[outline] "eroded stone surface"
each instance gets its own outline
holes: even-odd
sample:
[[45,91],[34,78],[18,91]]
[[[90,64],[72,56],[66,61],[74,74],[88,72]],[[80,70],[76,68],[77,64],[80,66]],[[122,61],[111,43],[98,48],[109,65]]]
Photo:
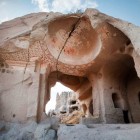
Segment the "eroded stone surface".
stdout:
[[77,101],[76,94],[73,92],[62,92],[61,94],[60,92],[60,96],[58,92],[57,94],[56,99],[56,105],[54,110],[50,110],[48,114],[51,116],[54,116],[59,118],[60,123],[65,124],[77,124],[79,123],[82,116],[85,116],[84,112],[79,104],[78,99]]
[[136,123],[140,122],[140,86],[139,88],[140,80],[140,55],[140,27],[134,25],[125,21],[108,16],[94,9],[87,9],[84,13],[63,15],[59,13],[39,13],[27,15],[1,24],[0,27],[0,90],[0,120],[3,120],[13,122],[26,122],[29,120],[34,120],[38,122],[45,119],[45,105],[49,100],[51,87],[55,85],[56,82],[60,82],[74,91],[82,109],[85,117],[93,119],[93,122],[104,123]]
[[50,123],[38,124],[37,126],[37,123],[32,121],[33,122],[29,122],[25,124],[15,123],[4,123],[5,130],[0,130],[0,139],[3,140],[45,140],[43,139],[52,140],[56,140],[56,130],[55,130],[51,128],[51,124]]
[[74,140],[72,139],[79,140],[86,140],[84,139],[93,140],[114,140],[130,140],[135,139],[133,140],[138,140],[140,136],[139,132],[140,126],[138,125],[106,125],[97,125],[95,124],[93,125],[88,126],[82,125],[68,126],[62,125],[58,131],[58,140],[66,140],[64,139],[70,140]]

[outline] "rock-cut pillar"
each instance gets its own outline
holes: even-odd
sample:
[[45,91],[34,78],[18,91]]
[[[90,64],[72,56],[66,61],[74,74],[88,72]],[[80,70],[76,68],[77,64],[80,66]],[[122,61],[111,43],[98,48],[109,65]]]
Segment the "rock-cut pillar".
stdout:
[[47,85],[48,87],[47,82],[50,71],[50,67],[48,66],[46,67],[41,68],[40,75],[39,86],[38,99],[38,103],[37,118],[37,122],[39,122],[44,119],[45,115],[45,110],[46,100],[48,95],[46,94],[48,94],[47,91]]
[[36,61],[34,70],[33,70],[31,74],[32,80],[32,82],[29,88],[28,93],[27,109],[27,119],[35,120],[36,122],[37,118],[37,114],[38,102],[38,93],[39,89],[40,73],[40,62],[38,61]]
[[92,87],[92,91],[93,107],[93,118],[97,119],[98,122],[106,122],[105,118],[104,103],[104,97],[102,89],[102,83],[98,75],[92,74],[91,73],[88,77],[88,78],[91,83]]

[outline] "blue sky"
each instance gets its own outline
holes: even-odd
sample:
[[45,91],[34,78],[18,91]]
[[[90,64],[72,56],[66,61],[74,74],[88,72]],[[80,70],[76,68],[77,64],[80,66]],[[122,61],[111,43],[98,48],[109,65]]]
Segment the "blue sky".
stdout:
[[7,20],[13,19],[13,18],[25,15],[30,13],[44,11],[50,12],[49,11],[55,11],[66,13],[70,12],[74,12],[78,9],[86,9],[87,7],[92,8],[96,8],[102,12],[107,14],[118,18],[123,19],[130,22],[140,26],[140,0],[0,0],[0,22]]

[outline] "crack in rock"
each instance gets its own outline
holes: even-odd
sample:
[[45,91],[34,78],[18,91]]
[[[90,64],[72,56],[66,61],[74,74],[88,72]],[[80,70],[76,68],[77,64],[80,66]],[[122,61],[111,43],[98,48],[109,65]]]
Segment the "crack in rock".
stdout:
[[63,50],[64,50],[65,46],[68,41],[68,40],[72,35],[72,34],[75,30],[77,27],[77,26],[79,23],[81,19],[80,17],[74,25],[73,25],[72,29],[69,34],[66,40],[65,41],[63,46],[61,50],[60,51],[60,52],[57,58],[56,67],[56,71],[58,71],[58,61]]

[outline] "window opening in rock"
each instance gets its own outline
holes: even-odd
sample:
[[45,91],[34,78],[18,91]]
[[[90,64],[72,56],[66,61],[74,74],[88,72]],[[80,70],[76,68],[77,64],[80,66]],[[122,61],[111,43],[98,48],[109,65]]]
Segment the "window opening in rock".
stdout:
[[89,111],[93,116],[93,100],[91,100],[89,107]]
[[76,104],[76,100],[72,100],[71,102],[70,100],[70,104]]
[[[112,98],[114,105],[115,108],[120,108],[121,110],[121,97],[118,95],[120,94],[114,93],[112,94]],[[128,112],[129,114],[128,110],[122,110],[123,114],[123,118],[125,123],[130,123],[129,118]]]
[[140,93],[139,91],[138,95],[139,105],[140,103]]
[[120,108],[120,103],[119,105],[120,99],[120,98],[118,94],[117,93],[113,93],[112,96],[112,98],[114,105],[115,108]]
[[128,110],[123,110],[123,114],[124,122],[126,123],[130,123],[129,119]]

